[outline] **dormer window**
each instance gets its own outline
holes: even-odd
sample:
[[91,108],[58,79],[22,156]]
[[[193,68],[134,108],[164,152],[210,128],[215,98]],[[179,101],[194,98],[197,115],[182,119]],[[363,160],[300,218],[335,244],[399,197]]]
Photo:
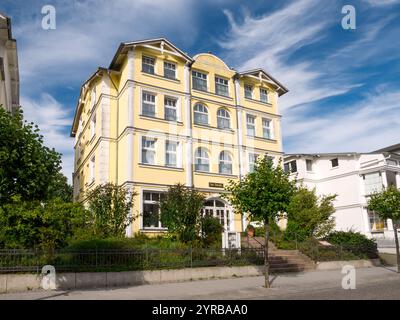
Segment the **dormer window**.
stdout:
[[263,102],[268,103],[268,90],[264,89],[261,88],[260,91],[260,101]]
[[253,97],[253,87],[251,85],[247,85],[247,83],[244,87],[245,94],[245,98],[252,99]]
[[142,57],[142,71],[149,74],[154,74],[155,72],[154,68],[155,64],[155,59],[151,57],[143,56]]

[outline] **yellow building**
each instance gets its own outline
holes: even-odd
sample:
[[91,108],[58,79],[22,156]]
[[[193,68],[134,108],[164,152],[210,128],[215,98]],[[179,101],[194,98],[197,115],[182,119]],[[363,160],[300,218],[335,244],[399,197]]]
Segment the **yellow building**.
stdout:
[[241,232],[245,227],[246,219],[234,212],[228,202],[220,198],[229,179],[239,179],[251,169],[257,156],[267,154],[277,160],[282,156],[281,119],[278,108],[278,97],[287,92],[285,87],[261,69],[239,72],[227,66],[221,59],[210,53],[203,53],[190,57],[165,38],[121,43],[108,69],[100,67],[82,86],[70,135],[75,138],[75,167],[73,178],[75,201],[85,201],[85,191],[99,184],[111,182],[128,187],[138,192],[132,214],[139,216],[127,230],[127,235],[132,236],[137,232],[153,234],[167,231],[159,222],[158,203],[161,195],[170,186],[179,182],[203,192],[208,196],[203,212],[219,217],[227,232]]

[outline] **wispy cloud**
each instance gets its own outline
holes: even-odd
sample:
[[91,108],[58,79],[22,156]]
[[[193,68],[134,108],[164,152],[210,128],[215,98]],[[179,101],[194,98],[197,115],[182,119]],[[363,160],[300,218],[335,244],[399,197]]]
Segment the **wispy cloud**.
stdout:
[[[224,58],[241,69],[261,67],[275,76],[289,88],[290,92],[280,99],[280,105],[283,115],[283,129],[285,152],[291,152],[357,150],[368,150],[398,141],[400,136],[392,129],[399,125],[400,111],[398,100],[400,92],[388,85],[384,91],[375,91],[361,97],[354,98],[364,88],[365,92],[371,88],[379,86],[380,82],[371,84],[368,78],[383,72],[378,68],[373,68],[400,57],[399,52],[395,49],[399,26],[387,28],[397,17],[390,13],[383,17],[367,19],[352,33],[340,29],[340,5],[332,3],[301,0],[289,4],[277,10],[256,16],[245,11],[243,19],[237,19],[232,12],[225,11],[230,27],[227,37],[221,37],[219,44],[223,49]],[[346,104],[334,99],[348,97]],[[343,32],[341,38],[337,36],[338,31]]]
[[31,121],[38,125],[41,133],[44,137],[44,142],[49,148],[54,148],[63,155],[63,162],[62,167],[64,173],[70,181],[73,168],[73,139],[68,139],[65,133],[71,125],[72,110],[67,109],[50,95],[46,93],[42,93],[38,99],[34,99],[24,96],[21,97],[21,104],[23,105],[24,117],[27,121]]

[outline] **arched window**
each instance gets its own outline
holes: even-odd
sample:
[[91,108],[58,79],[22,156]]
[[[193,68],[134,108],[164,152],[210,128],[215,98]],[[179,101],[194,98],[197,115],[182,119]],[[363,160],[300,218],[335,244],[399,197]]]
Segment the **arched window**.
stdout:
[[208,110],[206,106],[202,104],[196,104],[194,107],[194,123],[196,124],[200,124],[207,125],[208,123]]
[[232,158],[229,152],[225,151],[222,151],[219,156],[219,173],[226,174],[232,174]]
[[217,124],[218,128],[225,129],[226,129],[230,128],[230,115],[228,111],[226,109],[220,108],[217,113]]
[[203,171],[208,172],[209,170],[209,156],[207,150],[204,148],[201,147],[197,149],[195,155],[195,171]]

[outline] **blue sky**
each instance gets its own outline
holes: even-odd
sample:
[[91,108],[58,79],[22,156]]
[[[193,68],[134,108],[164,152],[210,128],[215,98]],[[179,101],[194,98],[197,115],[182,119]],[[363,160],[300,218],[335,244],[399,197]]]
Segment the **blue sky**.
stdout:
[[[47,144],[63,154],[63,170],[70,180],[73,167],[73,139],[68,136],[80,86],[99,65],[107,68],[120,42],[159,37],[166,37],[190,55],[210,51],[224,59],[228,65],[238,70],[262,67],[289,88],[290,92],[280,99],[280,109],[283,116],[282,126],[285,152],[304,152],[369,151],[400,142],[400,0],[360,0],[356,1],[308,0],[287,1],[193,0],[130,0],[47,1],[1,0],[0,10],[12,18],[13,36],[17,39],[21,82],[21,102],[27,119],[39,124]],[[56,8],[57,30],[41,29],[42,6],[52,4]],[[341,27],[342,7],[348,3],[356,8],[356,30],[345,30]]]

